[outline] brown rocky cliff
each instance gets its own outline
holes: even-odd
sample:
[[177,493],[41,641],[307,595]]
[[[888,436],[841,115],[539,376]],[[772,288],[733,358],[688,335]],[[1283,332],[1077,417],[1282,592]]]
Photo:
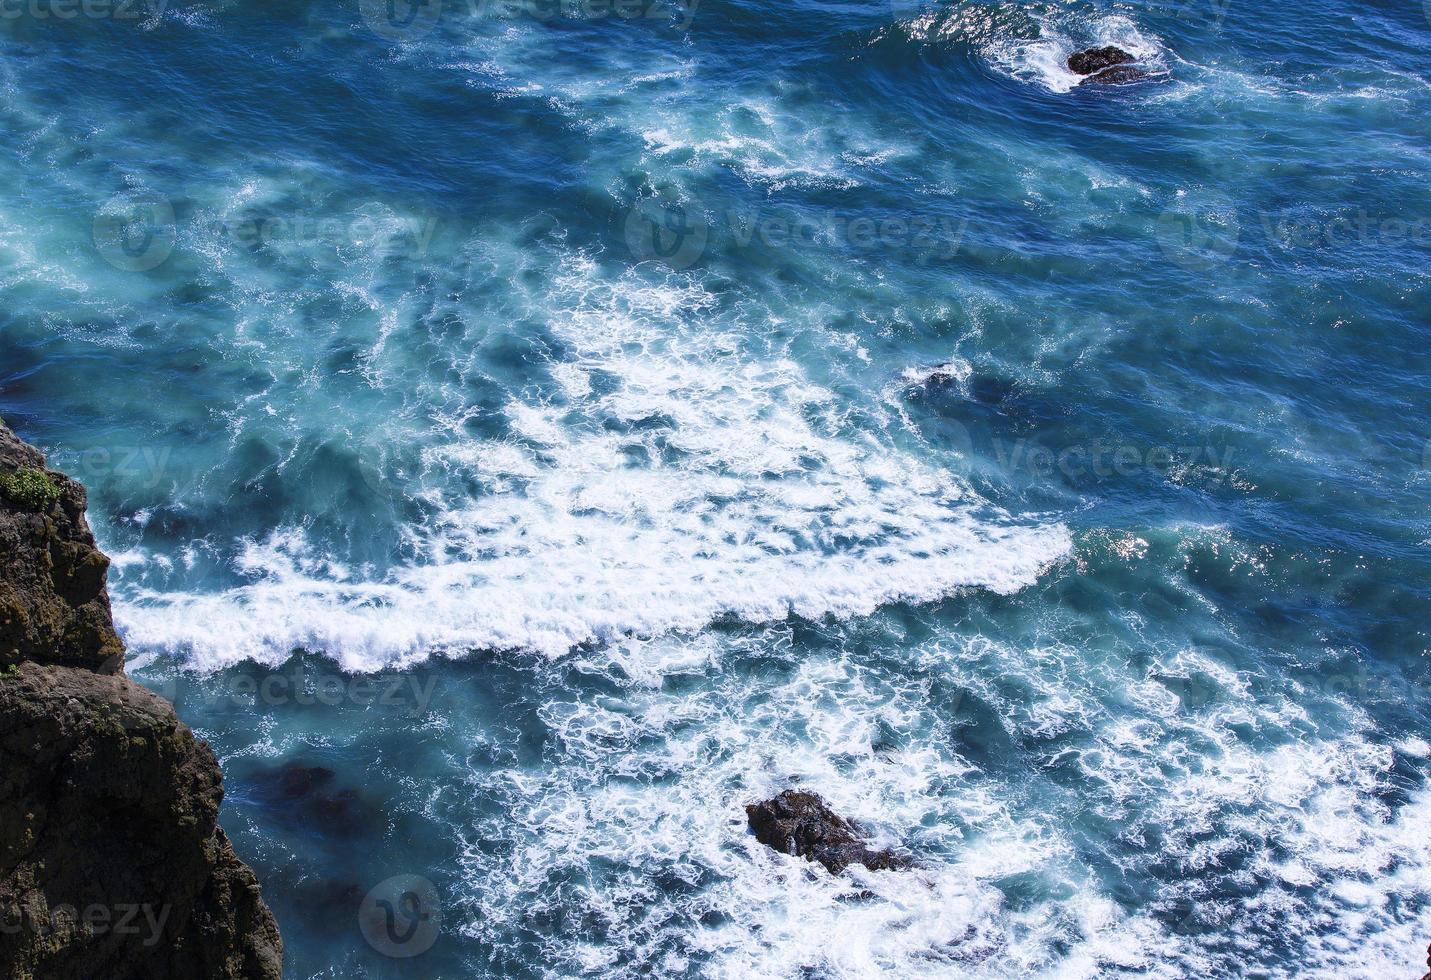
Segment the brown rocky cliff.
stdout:
[[282,941],[252,872],[238,860],[217,821],[223,781],[213,753],[180,722],[170,704],[123,676],[123,649],[111,619],[105,584],[108,561],[97,549],[85,520],[86,493],[75,481],[45,469],[44,457],[0,424],[0,976],[11,978],[145,978],[280,978]]
[[46,473],[43,454],[18,439],[0,421],[0,479],[14,481],[18,475],[45,476],[58,497],[51,506],[27,506],[11,498],[24,494],[5,493],[7,484],[0,482],[0,667],[24,661],[82,667],[106,674],[122,671],[123,647],[113,627],[105,582],[109,561],[98,551],[85,518],[86,494],[82,486],[58,473]]

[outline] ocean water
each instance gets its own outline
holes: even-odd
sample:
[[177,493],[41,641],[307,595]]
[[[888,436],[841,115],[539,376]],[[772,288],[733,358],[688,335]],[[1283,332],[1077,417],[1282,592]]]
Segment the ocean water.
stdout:
[[[219,756],[227,779],[222,821],[280,919],[291,977],[1418,976],[1431,938],[1431,388],[1431,8],[1413,0],[1310,0],[1306,3],[904,0],[439,0],[348,3],[22,0],[0,13],[0,414],[87,486],[133,675],[166,695]],[[754,842],[742,806],[793,785],[815,790],[918,869],[837,877]],[[1061,66],[1074,49],[1117,42],[1161,74],[1151,83],[1091,92]]]

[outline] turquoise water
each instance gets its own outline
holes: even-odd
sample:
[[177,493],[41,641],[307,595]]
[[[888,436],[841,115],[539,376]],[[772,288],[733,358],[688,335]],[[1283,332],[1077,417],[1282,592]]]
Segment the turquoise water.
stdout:
[[[95,6],[29,0],[0,12],[0,413],[86,485],[134,675],[167,695],[220,756],[228,786],[222,821],[281,921],[291,976],[1417,976],[1431,935],[1431,814],[1427,602],[1431,595],[1430,20],[1419,2],[1317,0],[1303,4],[660,0],[630,5],[436,2],[420,8],[290,2]],[[918,859],[918,870],[838,878],[765,849],[746,832],[742,805],[798,783]],[[1093,43],[1120,43],[1167,77],[1125,89],[1080,91],[1061,60]],[[418,894],[430,918],[375,930],[376,900]]]

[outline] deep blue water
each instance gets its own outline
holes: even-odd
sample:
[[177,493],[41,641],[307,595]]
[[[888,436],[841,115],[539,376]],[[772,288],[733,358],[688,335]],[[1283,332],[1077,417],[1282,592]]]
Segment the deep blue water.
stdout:
[[[1431,9],[1410,0],[969,3],[880,0],[397,3],[204,3],[109,5],[23,0],[0,13],[0,414],[86,485],[134,675],[167,695],[220,756],[228,786],[222,821],[281,921],[291,977],[624,976],[1417,976],[1431,935],[1431,664],[1431,392]],[[741,807],[798,783],[918,858],[918,871],[833,876],[754,842]],[[1078,90],[1062,59],[1097,43],[1120,43],[1163,77],[1124,89]],[[436,913],[401,944],[383,940],[373,903],[411,890]]]

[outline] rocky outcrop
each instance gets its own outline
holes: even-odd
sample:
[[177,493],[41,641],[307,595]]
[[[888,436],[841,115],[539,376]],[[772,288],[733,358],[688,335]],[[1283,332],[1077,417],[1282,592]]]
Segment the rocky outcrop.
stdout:
[[836,876],[852,864],[860,864],[872,870],[903,870],[912,866],[910,860],[887,850],[871,850],[860,836],[855,826],[832,811],[821,797],[812,793],[787,790],[771,800],[746,806],[748,822],[758,841],[776,850],[819,863]]
[[63,664],[110,674],[122,670],[123,648],[113,626],[105,583],[109,561],[98,551],[85,519],[86,499],[84,487],[60,474],[46,472],[43,454],[19,440],[0,422],[0,668],[23,661]]
[[1136,65],[1136,56],[1115,46],[1105,46],[1077,52],[1068,57],[1067,66],[1074,74],[1086,76],[1080,85],[1104,85],[1123,84],[1153,78],[1154,74]]
[[0,789],[0,974],[13,978],[261,978],[279,980],[282,964],[282,941],[252,872],[240,862],[216,821],[223,787],[213,752],[179,721],[170,704],[123,676],[123,648],[113,628],[105,586],[107,564],[84,521],[85,495],[81,486],[45,468],[44,458],[0,425]]
[[1080,83],[1080,87],[1087,85],[1110,85],[1125,84],[1150,79],[1154,77],[1151,73],[1134,65],[1121,65],[1106,69],[1090,76]]
[[1136,60],[1133,55],[1113,45],[1076,52],[1068,57],[1067,62],[1068,69],[1078,75],[1090,75],[1114,66],[1132,63]]

